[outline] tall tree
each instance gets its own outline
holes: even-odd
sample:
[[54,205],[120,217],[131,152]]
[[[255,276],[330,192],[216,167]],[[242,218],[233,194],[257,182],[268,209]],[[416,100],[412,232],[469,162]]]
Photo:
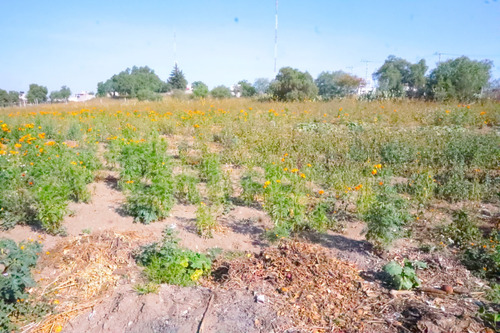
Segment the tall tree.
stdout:
[[47,94],[48,92],[47,87],[42,86],[35,84],[30,84],[28,93],[27,94],[27,99],[29,103],[39,103],[46,102],[47,100]]
[[270,85],[269,89],[274,99],[282,101],[286,101],[303,100],[315,98],[318,93],[318,89],[313,80],[312,76],[307,72],[302,72],[297,69],[294,69],[290,67],[285,67],[280,69],[275,79]]
[[182,71],[179,69],[177,64],[176,63],[167,82],[169,83],[172,89],[183,90],[185,90],[187,85],[187,81]]
[[392,94],[393,96],[400,97],[407,95],[410,97],[416,96],[423,92],[425,85],[425,74],[427,67],[423,59],[416,64],[412,64],[404,59],[390,55],[385,61],[383,65],[373,74],[373,78],[378,81],[379,90]]
[[322,98],[326,99],[330,99],[336,97],[342,97],[351,95],[356,93],[357,89],[364,83],[364,80],[356,76],[346,73],[342,71],[336,71],[334,72],[322,72],[315,81],[316,84],[319,90],[319,94]]
[[[148,91],[152,93],[162,92],[165,90],[166,84],[157,76],[153,70],[146,66],[142,67],[133,66],[132,69],[128,68],[118,74],[113,75],[111,78],[104,82],[99,82],[97,86],[97,94],[102,97],[108,94],[115,96],[117,92],[121,96],[126,96],[134,98],[137,97],[139,91],[142,90]],[[144,96],[157,96],[153,94],[148,94],[143,91],[141,93],[141,98]]]
[[463,102],[468,102],[480,97],[482,89],[487,87],[491,74],[492,62],[488,60],[479,61],[471,60],[467,57],[463,56],[458,58],[439,63],[437,67],[429,75],[428,89],[430,97],[439,100],[457,100]]
[[239,87],[240,91],[242,97],[250,97],[254,96],[257,92],[257,90],[247,81],[245,80],[243,80],[238,82]]
[[71,94],[71,90],[66,86],[62,86],[60,90],[58,91],[53,91],[51,92],[49,97],[50,97],[51,102],[60,101],[67,101],[67,100]]
[[204,83],[200,81],[196,81],[192,83],[192,88],[193,96],[197,98],[204,98],[208,96],[209,91],[208,86]]
[[256,90],[257,93],[262,95],[268,93],[270,83],[269,79],[265,78],[257,78],[254,83],[253,86]]

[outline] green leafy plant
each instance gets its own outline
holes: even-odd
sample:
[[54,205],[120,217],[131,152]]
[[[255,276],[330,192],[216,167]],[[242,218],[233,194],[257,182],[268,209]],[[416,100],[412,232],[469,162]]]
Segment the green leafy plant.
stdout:
[[189,175],[183,173],[175,177],[175,195],[179,202],[184,203],[197,204],[200,200],[200,195],[197,186],[198,182],[198,178],[193,176]]
[[249,171],[244,174],[241,179],[240,182],[242,189],[241,197],[243,201],[246,205],[251,205],[254,201],[256,196],[263,193],[263,189],[262,184],[254,180],[257,176],[256,172]]
[[477,225],[477,223],[470,215],[467,211],[463,210],[458,210],[453,212],[452,219],[452,223],[440,229],[442,235],[452,240],[455,245],[461,248],[468,247],[472,243],[477,243],[481,242],[482,234]]
[[141,252],[136,257],[136,261],[145,268],[144,272],[150,281],[156,283],[166,283],[184,286],[194,285],[202,275],[208,275],[211,269],[211,260],[205,255],[182,248],[178,244],[179,240],[176,237],[174,232],[168,227],[164,232],[163,238],[160,243],[156,243],[143,247]]
[[403,198],[398,195],[393,187],[389,186],[384,186],[381,191],[377,194],[364,215],[363,216],[364,221],[367,223],[367,231],[366,236],[368,240],[374,241],[377,246],[385,247],[391,244],[394,240],[400,236],[402,228],[410,218],[410,215],[407,210],[407,206]]
[[401,265],[395,261],[391,261],[383,267],[384,272],[390,275],[391,279],[391,285],[398,290],[408,290],[414,288],[419,287],[421,283],[416,273],[416,269],[423,269],[427,267],[426,263],[418,261],[410,261],[405,258],[403,265]]
[[36,265],[38,258],[38,254],[42,248],[41,244],[37,242],[21,242],[17,244],[12,240],[8,239],[0,239],[0,267],[3,267],[3,272],[0,278],[0,331],[6,332],[15,331],[17,327],[16,323],[26,320],[34,320],[41,317],[50,310],[48,304],[41,302],[32,302],[26,288],[34,286],[35,282],[32,276],[31,269]]
[[211,238],[213,236],[212,233],[217,226],[217,222],[214,216],[214,212],[212,210],[212,206],[208,205],[207,206],[204,202],[200,202],[197,207],[196,216],[196,227],[198,234],[202,236]]

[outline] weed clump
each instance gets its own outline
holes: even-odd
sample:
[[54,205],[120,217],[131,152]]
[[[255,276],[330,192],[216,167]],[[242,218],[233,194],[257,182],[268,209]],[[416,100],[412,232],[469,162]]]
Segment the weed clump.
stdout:
[[172,229],[168,228],[164,230],[162,242],[156,243],[143,247],[141,251],[136,257],[136,261],[141,265],[145,267],[144,273],[150,281],[158,284],[165,283],[173,284],[183,286],[190,286],[195,284],[201,276],[209,274],[211,267],[211,260],[205,255],[182,248],[178,245],[179,241],[176,237]]

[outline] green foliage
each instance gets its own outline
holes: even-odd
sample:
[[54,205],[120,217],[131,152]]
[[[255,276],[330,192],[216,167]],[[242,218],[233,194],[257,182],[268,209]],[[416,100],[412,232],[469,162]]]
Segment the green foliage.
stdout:
[[381,192],[377,193],[373,201],[363,216],[364,221],[367,223],[367,232],[366,236],[368,240],[375,242],[375,245],[384,247],[390,245],[395,239],[399,237],[401,233],[401,229],[410,218],[405,200],[398,195],[393,187],[389,186],[382,186]]
[[436,197],[446,200],[450,202],[455,202],[463,200],[472,199],[478,199],[474,197],[474,184],[471,180],[466,177],[464,169],[459,167],[454,167],[436,176],[436,178],[438,185],[436,188]]
[[254,201],[256,196],[263,193],[263,189],[262,184],[254,180],[258,175],[255,171],[248,171],[241,177],[240,184],[242,188],[241,198],[246,205],[251,205]]
[[241,97],[251,97],[257,94],[257,91],[255,87],[251,85],[248,81],[244,80],[238,82],[239,88],[240,94],[241,92]]
[[146,89],[139,89],[136,94],[136,96],[139,101],[143,101],[147,100],[152,101],[158,101],[162,99],[161,95],[150,90]]
[[495,311],[486,309],[484,306],[481,306],[478,312],[480,318],[497,332],[500,331],[500,313]]
[[126,192],[127,200],[126,209],[130,215],[134,217],[136,221],[148,224],[151,222],[164,218],[168,215],[174,203],[174,184],[170,159],[167,153],[167,145],[165,141],[152,138],[149,140],[130,141],[124,143],[121,147],[118,159],[121,167],[120,174],[120,185]]
[[50,99],[52,103],[60,101],[67,101],[71,94],[71,90],[66,86],[62,86],[60,90],[58,91],[52,91],[50,94]]
[[27,94],[27,99],[29,103],[42,103],[47,101],[47,95],[48,91],[46,87],[35,84],[30,84],[28,93]]
[[423,95],[426,81],[425,74],[427,67],[424,59],[420,60],[417,64],[413,64],[401,58],[390,55],[385,61],[383,65],[373,74],[373,78],[378,81],[379,90],[383,92],[387,92],[396,97],[402,97],[406,95],[409,97],[419,97]]
[[315,84],[311,75],[307,72],[302,72],[297,69],[294,69],[290,67],[285,67],[280,69],[275,79],[271,83],[269,87],[270,92],[274,99],[281,101],[301,101],[313,99],[318,95],[318,88]]
[[210,238],[213,236],[212,233],[217,226],[217,222],[214,216],[214,212],[212,210],[212,206],[207,206],[204,202],[200,202],[197,207],[196,216],[196,227],[197,231],[200,236]]
[[477,225],[476,221],[470,217],[468,212],[464,210],[460,210],[453,212],[452,223],[447,226],[443,228],[442,233],[446,237],[452,240],[455,245],[461,248],[467,247],[471,243],[479,243],[482,237],[482,234]]
[[332,228],[337,224],[334,218],[332,213],[333,203],[326,201],[321,202],[317,203],[307,217],[308,221],[308,227],[312,229],[320,232],[324,232]]
[[270,83],[269,79],[265,78],[257,78],[254,83],[253,86],[255,89],[257,94],[263,95],[264,94],[268,93]]
[[500,232],[496,231],[490,236],[489,240],[478,240],[477,243],[468,244],[462,256],[462,262],[467,268],[480,277],[492,280],[494,285],[497,281],[495,281],[500,275]]
[[391,285],[398,290],[409,290],[413,288],[419,287],[421,283],[416,274],[416,269],[423,269],[427,267],[426,263],[418,261],[413,262],[405,259],[402,266],[398,263],[394,261],[390,262],[383,267],[384,272],[390,275],[391,279]]
[[8,106],[17,104],[19,100],[19,93],[16,91],[10,91],[8,92],[2,89],[0,89],[0,107]]
[[196,81],[192,83],[192,92],[194,97],[197,98],[206,98],[208,95],[209,91],[208,86],[204,83],[200,81]]
[[231,90],[227,87],[222,85],[218,85],[220,86],[217,86],[210,91],[210,95],[214,98],[221,99],[227,98],[231,98],[232,97]]
[[159,290],[160,286],[156,283],[152,282],[147,282],[149,283],[140,283],[133,286],[133,288],[139,295],[143,295],[152,293],[157,294]]
[[437,185],[432,173],[433,172],[428,171],[428,172],[417,173],[413,174],[408,181],[406,188],[408,193],[412,195],[412,199],[417,202],[418,206],[424,206],[428,205],[431,200],[434,196]]
[[26,288],[34,286],[35,282],[32,276],[31,269],[35,267],[38,259],[38,255],[42,248],[41,244],[36,242],[21,242],[17,244],[13,241],[9,239],[0,239],[0,265],[4,270],[0,278],[0,331],[5,332],[15,331],[17,327],[16,323],[28,320],[32,322],[44,315],[51,309],[46,303],[40,302],[34,302],[30,300]]
[[326,100],[338,97],[342,97],[349,96],[355,94],[357,90],[363,83],[363,79],[360,78],[342,71],[337,71],[333,72],[321,72],[315,82],[318,88],[318,92],[321,97]]
[[163,239],[161,243],[156,243],[143,247],[141,253],[136,256],[136,261],[145,268],[144,272],[150,281],[156,283],[166,283],[184,286],[190,286],[195,284],[201,276],[209,274],[211,267],[211,262],[205,255],[179,247],[178,243],[179,241],[171,229],[165,229]]
[[197,204],[200,200],[200,195],[198,190],[197,185],[199,181],[197,177],[182,173],[176,176],[175,179],[175,196],[179,202],[184,203]]
[[183,73],[178,67],[177,63],[176,63],[167,81],[167,82],[173,90],[180,90],[185,91],[187,85],[187,81]]
[[490,73],[492,66],[492,62],[488,60],[479,61],[471,60],[467,57],[463,56],[458,58],[439,63],[437,67],[430,73],[429,77],[428,88],[430,96],[435,99],[440,101],[447,100],[457,100],[463,102],[469,102],[479,98],[483,88],[487,87],[490,77]]
[[396,165],[405,163],[410,162],[413,158],[413,153],[411,149],[408,144],[398,141],[391,141],[381,147],[380,154],[384,163],[388,163]]
[[152,93],[163,92],[165,89],[165,83],[155,74],[153,70],[146,66],[144,67],[138,67],[134,66],[132,69],[128,68],[118,74],[114,75],[105,82],[99,82],[97,88],[98,96],[105,96],[110,93],[113,97],[117,93],[121,96],[126,96],[134,98],[138,96],[139,91],[144,90],[148,91],[150,93],[141,92],[141,98],[146,95],[153,96]]

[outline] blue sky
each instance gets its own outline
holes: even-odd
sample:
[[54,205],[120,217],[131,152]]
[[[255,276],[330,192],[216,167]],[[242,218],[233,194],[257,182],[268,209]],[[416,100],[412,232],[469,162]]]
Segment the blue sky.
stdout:
[[[105,80],[128,67],[148,65],[165,81],[168,77],[176,60],[190,82],[200,80],[212,87],[220,84],[231,85],[242,79],[252,82],[258,77],[274,78],[274,43],[275,1],[271,0],[113,1],[16,1],[2,0],[0,26],[0,89],[27,91],[30,83],[45,85],[51,92],[66,84],[74,92],[85,90],[96,91],[97,82]],[[367,64],[369,78],[390,54],[415,62],[424,57],[430,69],[434,68],[441,52],[441,61],[463,55],[479,60],[487,58],[494,61],[493,76],[500,79],[500,0],[332,0],[326,1],[280,0],[279,5],[278,68],[288,66],[309,71],[315,78],[322,71],[344,70],[365,78]],[[174,32],[176,36],[176,56],[174,60]]]

